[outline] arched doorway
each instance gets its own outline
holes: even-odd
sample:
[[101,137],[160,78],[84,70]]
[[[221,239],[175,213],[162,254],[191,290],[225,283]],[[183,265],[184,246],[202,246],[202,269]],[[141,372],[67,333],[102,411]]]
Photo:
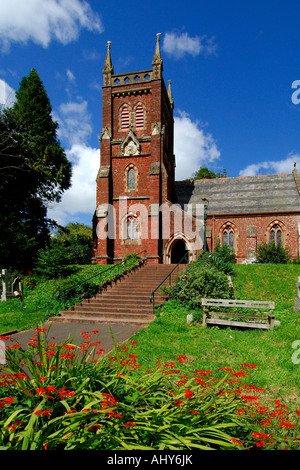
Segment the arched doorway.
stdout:
[[[171,248],[171,264],[175,264],[179,263],[186,253],[187,254],[188,254],[188,250],[186,249],[186,245],[183,239],[176,239],[174,243]],[[182,262],[185,264],[187,263],[187,259],[186,259]]]

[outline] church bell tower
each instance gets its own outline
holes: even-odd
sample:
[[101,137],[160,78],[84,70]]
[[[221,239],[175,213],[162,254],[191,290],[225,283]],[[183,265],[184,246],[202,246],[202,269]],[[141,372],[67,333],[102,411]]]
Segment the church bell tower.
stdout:
[[162,76],[163,64],[160,48],[160,37],[158,33],[151,69],[137,72],[115,74],[111,58],[111,42],[107,43],[107,52],[103,70],[102,107],[102,131],[100,137],[100,166],[97,178],[96,210],[94,216],[94,263],[105,264],[118,262],[128,253],[141,253],[144,249],[149,263],[163,263],[162,251],[163,247],[161,220],[159,207],[168,200],[171,204],[175,199],[175,184],[174,129],[173,112],[174,104],[171,89],[171,83],[166,87]]

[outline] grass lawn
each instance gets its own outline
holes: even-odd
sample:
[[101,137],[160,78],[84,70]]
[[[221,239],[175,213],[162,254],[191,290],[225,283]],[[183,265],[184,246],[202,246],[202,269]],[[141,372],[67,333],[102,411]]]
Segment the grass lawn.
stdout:
[[[0,302],[0,335],[13,330],[24,330],[34,328],[40,325],[50,317],[57,315],[59,311],[65,310],[70,306],[81,299],[86,289],[90,292],[94,293],[99,289],[100,273],[101,273],[101,282],[111,278],[116,274],[124,269],[132,267],[137,262],[132,259],[123,264],[111,266],[103,265],[76,265],[67,267],[69,275],[63,278],[44,280],[35,276],[26,276],[23,281],[24,299],[23,306],[19,299],[14,299],[4,302]],[[62,293],[58,299],[57,293],[77,283],[75,288]],[[80,284],[88,279],[90,279],[86,284]]]
[[[272,331],[248,330],[241,330],[226,328],[210,327],[203,329],[200,322],[186,323],[186,317],[191,311],[185,306],[176,301],[169,301],[161,309],[156,320],[135,335],[133,339],[140,342],[135,346],[141,368],[152,370],[159,366],[158,360],[165,363],[181,355],[188,356],[185,365],[194,369],[205,369],[215,371],[221,367],[229,367],[238,371],[242,363],[260,364],[248,379],[255,382],[256,386],[266,388],[271,398],[279,398],[294,402],[295,406],[300,407],[300,364],[292,363],[292,356],[295,351],[292,347],[293,342],[300,339],[300,314],[293,312],[294,299],[297,294],[296,283],[300,270],[300,266],[289,264],[285,265],[235,265],[236,276],[232,277],[236,298],[242,299],[275,301],[275,317],[282,323]],[[15,329],[21,330],[35,327],[63,308],[62,303],[56,300],[55,293],[63,287],[61,280],[50,280],[40,284],[31,291],[27,291],[23,308],[17,300],[0,303],[0,334]],[[81,266],[68,280],[68,284],[89,277],[104,267],[90,266]],[[201,312],[191,312],[197,314]]]
[[215,371],[221,367],[229,367],[235,370],[239,370],[242,363],[261,364],[255,370],[250,378],[245,379],[254,382],[256,386],[266,388],[271,399],[283,399],[291,402],[299,408],[300,404],[300,364],[292,363],[292,356],[295,351],[292,347],[293,342],[300,339],[300,315],[292,311],[296,294],[297,296],[296,284],[300,269],[298,265],[239,265],[235,266],[236,275],[233,279],[236,298],[254,300],[262,300],[275,301],[275,318],[281,321],[281,325],[272,331],[248,330],[241,330],[226,328],[210,327],[203,329],[201,323],[186,324],[186,316],[191,311],[176,301],[169,301],[161,310],[162,314],[148,327],[137,333],[133,339],[140,342],[135,346],[141,366],[152,370],[159,366],[158,359],[163,363],[174,359],[180,355],[186,355],[188,364],[194,369],[205,369]]

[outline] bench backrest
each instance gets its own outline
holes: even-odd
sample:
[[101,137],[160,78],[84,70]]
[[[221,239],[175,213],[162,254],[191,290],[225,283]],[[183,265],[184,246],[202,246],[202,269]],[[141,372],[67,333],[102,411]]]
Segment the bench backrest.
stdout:
[[226,299],[209,299],[203,298],[202,301],[202,306],[221,307],[240,307],[244,308],[267,309],[275,309],[275,302],[263,301],[240,300]]

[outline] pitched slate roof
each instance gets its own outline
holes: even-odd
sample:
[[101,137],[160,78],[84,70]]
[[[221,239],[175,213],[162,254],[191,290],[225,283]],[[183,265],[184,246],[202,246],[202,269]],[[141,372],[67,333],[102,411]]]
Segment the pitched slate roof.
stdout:
[[209,201],[207,213],[212,215],[225,214],[235,214],[279,212],[287,212],[300,211],[300,199],[298,190],[296,184],[297,177],[299,177],[296,169],[292,174],[273,175],[238,177],[200,180],[190,181],[192,180],[176,182],[175,186],[179,204],[183,209],[185,204],[203,204],[202,198],[206,198]]

